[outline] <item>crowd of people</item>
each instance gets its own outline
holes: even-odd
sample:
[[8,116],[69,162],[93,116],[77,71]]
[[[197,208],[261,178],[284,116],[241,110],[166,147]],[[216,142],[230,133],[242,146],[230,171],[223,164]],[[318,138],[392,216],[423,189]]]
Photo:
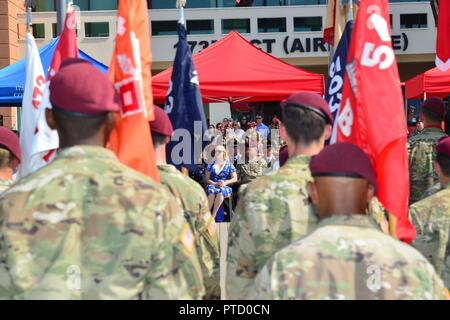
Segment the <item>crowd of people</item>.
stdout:
[[[219,271],[220,257],[216,215],[224,200],[237,192],[238,200],[230,226],[226,261],[225,296],[231,299],[447,299],[450,282],[450,140],[439,127],[446,110],[440,99],[430,99],[424,102],[420,116],[425,128],[411,137],[408,143],[411,175],[411,217],[418,235],[412,245],[401,242],[383,224],[390,216],[377,200],[378,185],[375,170],[368,155],[356,145],[345,143],[325,145],[332,132],[333,118],[326,102],[320,95],[306,92],[295,93],[281,103],[282,118],[273,120],[272,130],[263,124],[260,115],[253,124],[243,117],[238,121],[227,120],[209,129],[211,141],[202,154],[204,171],[198,183],[168,163],[165,149],[174,131],[167,113],[155,106],[155,120],[149,123],[161,184],[120,163],[115,154],[106,148],[109,135],[114,127],[114,114],[119,111],[118,93],[108,78],[89,63],[79,59],[66,59],[51,83],[50,98],[53,108],[46,110],[47,124],[59,134],[60,150],[55,160],[41,169],[17,181],[11,180],[21,160],[19,141],[12,131],[5,128],[0,129],[0,179],[3,190],[0,196],[0,299],[218,299],[222,296]],[[279,168],[271,167],[270,174],[255,167],[279,162]],[[262,162],[269,144],[274,149],[268,161]],[[273,132],[281,136],[275,148]],[[239,190],[232,189],[240,180]],[[72,86],[72,79],[77,79],[77,86]]]

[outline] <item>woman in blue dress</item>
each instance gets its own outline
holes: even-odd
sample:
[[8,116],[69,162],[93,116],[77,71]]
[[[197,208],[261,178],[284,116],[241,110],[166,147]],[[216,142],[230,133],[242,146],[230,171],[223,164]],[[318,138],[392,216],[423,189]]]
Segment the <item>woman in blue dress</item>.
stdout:
[[214,161],[207,166],[205,174],[205,180],[207,185],[206,192],[208,196],[209,207],[214,219],[225,198],[228,198],[232,193],[232,188],[229,186],[237,182],[237,176],[235,167],[228,160],[225,148],[222,146],[216,146],[214,153]]

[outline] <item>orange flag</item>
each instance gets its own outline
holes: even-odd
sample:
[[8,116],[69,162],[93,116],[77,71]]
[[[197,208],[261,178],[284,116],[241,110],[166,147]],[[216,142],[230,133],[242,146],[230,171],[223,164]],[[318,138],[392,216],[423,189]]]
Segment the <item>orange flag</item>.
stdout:
[[108,147],[115,152],[121,162],[151,177],[159,183],[159,175],[157,169],[148,121],[154,120],[151,78],[151,55],[147,0],[120,0],[118,10],[116,44],[109,70],[110,79],[115,85],[119,93],[121,102],[120,113],[116,119],[116,126],[110,137]]

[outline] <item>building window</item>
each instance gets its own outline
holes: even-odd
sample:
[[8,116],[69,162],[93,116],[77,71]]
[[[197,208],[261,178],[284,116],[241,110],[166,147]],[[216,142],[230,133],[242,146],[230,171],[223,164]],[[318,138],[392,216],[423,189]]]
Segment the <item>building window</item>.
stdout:
[[117,0],[74,0],[73,3],[80,8],[81,11],[92,11],[111,10],[117,10]]
[[187,33],[190,34],[213,34],[214,32],[214,20],[188,20],[187,23]]
[[294,20],[294,31],[297,32],[305,32],[318,31],[322,31],[322,17],[318,16],[316,17],[295,17]]
[[109,37],[109,23],[107,22],[88,22],[84,24],[85,26],[85,36],[86,38],[97,37]]
[[223,19],[222,22],[222,34],[227,34],[231,31],[236,31],[240,33],[250,33],[250,26],[251,24],[250,19]]
[[34,38],[39,39],[44,39],[45,37],[45,24],[33,24],[32,27],[32,31]]
[[173,21],[153,21],[151,22],[152,34],[153,36],[172,35],[176,35],[177,33],[177,21],[175,20]]
[[260,33],[281,32],[286,32],[286,18],[259,18],[257,22],[258,22],[258,32]]
[[56,0],[36,0],[35,2],[35,6],[32,11],[35,12],[52,12],[56,11]]
[[427,22],[427,15],[428,14],[425,13],[421,14],[400,14],[400,28],[405,29],[422,28],[426,28],[428,27]]
[[52,37],[55,38],[58,36],[57,29],[57,23],[52,23]]

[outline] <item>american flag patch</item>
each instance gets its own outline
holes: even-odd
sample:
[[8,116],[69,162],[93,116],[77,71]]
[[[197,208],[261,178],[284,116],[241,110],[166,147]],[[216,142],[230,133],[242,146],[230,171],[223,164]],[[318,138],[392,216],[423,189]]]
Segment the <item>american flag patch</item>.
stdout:
[[188,251],[188,252],[192,252],[194,248],[195,242],[195,238],[193,234],[191,229],[188,224],[184,224],[186,225],[184,226],[179,239],[180,241]]

